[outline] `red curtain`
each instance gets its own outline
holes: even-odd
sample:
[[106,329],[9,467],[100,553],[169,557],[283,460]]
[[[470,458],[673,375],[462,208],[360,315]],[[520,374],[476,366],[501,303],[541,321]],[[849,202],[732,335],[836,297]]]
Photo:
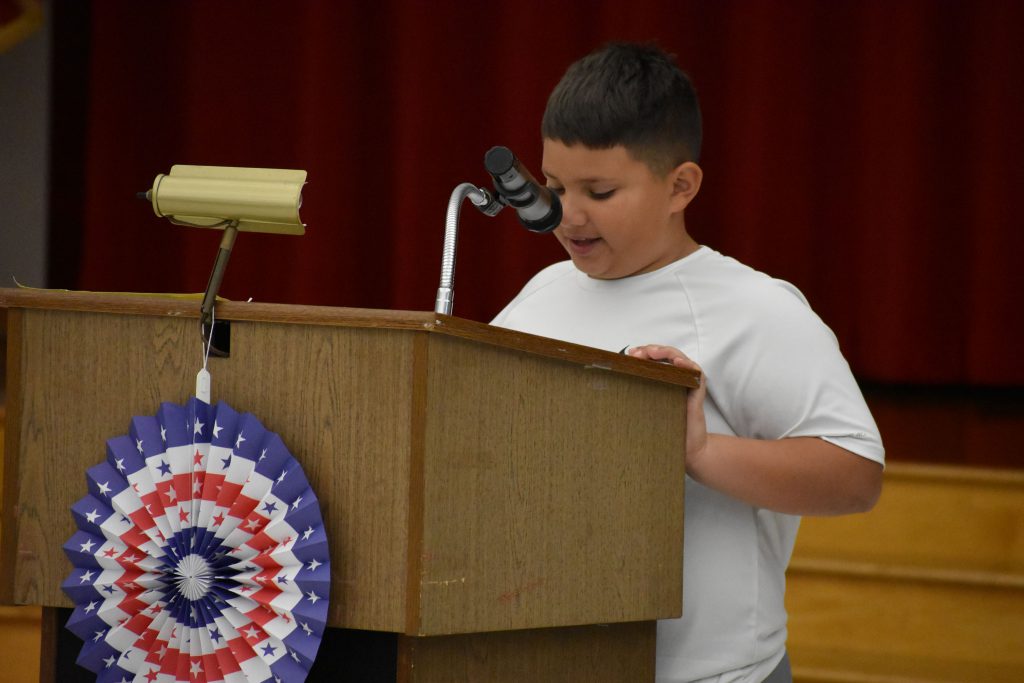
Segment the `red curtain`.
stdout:
[[[300,168],[310,172],[302,214],[309,227],[305,237],[240,234],[221,293],[227,298],[343,306],[430,310],[438,282],[445,207],[451,190],[460,182],[486,183],[482,154],[496,143],[509,146],[539,175],[539,123],[547,95],[569,63],[609,39],[654,40],[675,54],[696,83],[705,115],[704,186],[686,221],[697,240],[799,286],[835,331],[854,369],[862,379],[889,382],[1024,385],[1022,227],[1017,208],[1024,182],[1020,126],[1024,125],[1024,3],[818,0],[703,2],[677,0],[466,2],[413,0],[141,3],[125,0],[92,3],[88,21],[64,30],[86,33],[81,61],[57,57],[55,83],[67,88],[67,73],[83,73],[85,135],[81,155],[61,155],[61,131],[55,130],[54,192],[82,198],[78,221],[56,210],[53,241],[81,245],[68,268],[75,287],[94,290],[199,291],[205,286],[220,234],[170,225],[133,196],[175,163]],[[455,315],[487,321],[534,272],[563,256],[552,238],[524,233],[510,212],[488,220],[465,205],[456,276]]]

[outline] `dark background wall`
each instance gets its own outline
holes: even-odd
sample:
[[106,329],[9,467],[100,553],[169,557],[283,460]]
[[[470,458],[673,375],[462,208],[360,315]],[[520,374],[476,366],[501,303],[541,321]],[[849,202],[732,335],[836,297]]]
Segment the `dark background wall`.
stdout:
[[[1022,234],[1017,205],[1024,183],[1022,159],[1024,4],[1000,2],[754,0],[727,2],[670,0],[460,3],[450,2],[143,2],[55,2],[52,105],[49,285],[98,290],[197,291],[204,287],[219,235],[170,225],[133,196],[176,163],[302,168],[310,171],[302,217],[310,226],[303,238],[242,234],[221,292],[230,298],[376,308],[431,309],[437,284],[445,204],[459,181],[485,182],[481,156],[493,144],[508,144],[539,175],[539,121],[548,93],[570,62],[610,39],[654,40],[674,54],[696,83],[705,114],[704,187],[687,220],[697,240],[798,285],[833,329],[872,402],[892,451],[923,460],[1024,462],[1013,439],[1024,413]],[[455,314],[486,321],[541,267],[563,257],[553,239],[524,233],[510,214],[487,220],[466,207],[460,239]],[[954,434],[933,429],[936,420],[953,424]]]

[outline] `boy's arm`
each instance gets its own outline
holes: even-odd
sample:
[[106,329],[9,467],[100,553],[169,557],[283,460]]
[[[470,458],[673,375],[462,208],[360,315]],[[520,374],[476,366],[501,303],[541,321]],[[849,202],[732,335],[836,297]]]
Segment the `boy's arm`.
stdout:
[[835,515],[869,511],[874,506],[881,492],[882,465],[815,437],[799,437],[774,440],[759,440],[710,433],[707,437],[705,448],[695,453],[687,452],[687,470],[691,477],[705,485],[755,506],[795,515]]
[[[872,508],[880,495],[882,479],[882,466],[817,437],[798,437],[773,440],[763,440],[707,433],[703,407],[706,389],[703,380],[701,387],[689,394],[687,405],[687,473],[697,482],[755,506],[795,515],[833,515],[867,511]],[[637,357],[670,362],[680,367],[700,370],[699,366],[674,347],[650,345],[631,349],[630,354]]]

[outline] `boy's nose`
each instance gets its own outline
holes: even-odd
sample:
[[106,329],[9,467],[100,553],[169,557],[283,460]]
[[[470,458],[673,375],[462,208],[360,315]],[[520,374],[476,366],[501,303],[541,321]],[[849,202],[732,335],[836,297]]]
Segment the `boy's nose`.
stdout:
[[587,220],[586,214],[571,197],[566,193],[561,196],[562,209],[563,213],[562,224],[568,225],[579,226],[586,224]]

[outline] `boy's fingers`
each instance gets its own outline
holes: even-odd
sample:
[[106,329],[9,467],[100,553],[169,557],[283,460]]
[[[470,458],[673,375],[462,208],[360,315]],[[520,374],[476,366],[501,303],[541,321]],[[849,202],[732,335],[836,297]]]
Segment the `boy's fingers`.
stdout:
[[633,347],[628,350],[628,354],[634,357],[662,362],[671,364],[677,367],[695,370],[699,372],[703,372],[701,367],[684,353],[674,347],[657,345],[643,345],[645,346]]
[[703,392],[707,390],[703,370],[699,364],[691,359],[684,353],[675,347],[655,345],[645,345],[636,347],[630,347],[624,350],[627,354],[637,358],[646,359],[658,362],[667,363],[679,368],[694,370],[701,374],[699,389],[689,398],[699,403],[703,401]]
[[643,347],[638,347],[638,349],[643,350],[648,357],[656,359],[683,359],[690,363],[694,362],[684,353],[675,347],[668,346],[652,345],[648,345]]
[[643,346],[634,347],[630,350],[630,354],[639,357],[664,357],[670,354],[674,351],[679,352],[672,347],[668,347],[656,345],[645,345]]

